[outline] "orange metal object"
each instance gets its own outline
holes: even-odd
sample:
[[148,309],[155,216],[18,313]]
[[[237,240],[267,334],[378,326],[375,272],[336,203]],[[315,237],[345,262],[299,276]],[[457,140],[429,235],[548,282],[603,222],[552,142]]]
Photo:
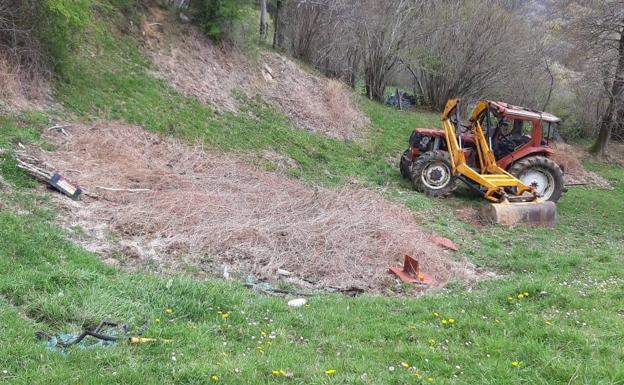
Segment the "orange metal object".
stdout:
[[459,249],[457,245],[452,241],[449,239],[443,237],[437,236],[432,236],[430,239],[437,244],[441,246],[454,251],[458,251]]
[[419,262],[415,259],[408,255],[405,255],[404,264],[403,268],[399,267],[391,267],[388,272],[393,274],[400,278],[403,282],[410,283],[415,283],[419,284],[430,285],[433,283],[433,279],[428,275],[420,271],[419,266]]

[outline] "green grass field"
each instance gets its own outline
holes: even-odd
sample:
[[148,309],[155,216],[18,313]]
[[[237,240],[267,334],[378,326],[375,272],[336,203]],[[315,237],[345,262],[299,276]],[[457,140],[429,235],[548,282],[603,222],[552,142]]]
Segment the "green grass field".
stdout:
[[[63,111],[0,118],[0,174],[10,187],[0,192],[0,383],[15,384],[364,384],[624,384],[624,169],[595,163],[586,165],[612,182],[614,190],[571,188],[558,204],[559,224],[555,229],[476,227],[454,218],[453,209],[482,203],[465,189],[447,200],[429,199],[411,190],[394,164],[414,126],[437,126],[436,114],[403,113],[363,100],[358,101],[373,123],[367,141],[343,142],[292,129],[284,118],[257,100],[243,100],[248,109],[239,115],[217,115],[194,99],[179,95],[164,83],[147,75],[149,66],[130,39],[101,36],[93,31],[84,38],[101,55],[92,61],[84,51],[77,52],[69,72],[59,82],[55,96],[63,105]],[[50,117],[67,115],[80,120],[118,119],[193,141],[198,139],[219,150],[240,152],[255,149],[272,149],[295,159],[302,167],[291,175],[313,185],[337,186],[352,176],[412,209],[416,220],[429,230],[453,239],[461,248],[459,254],[497,277],[468,288],[458,282],[419,298],[347,297],[329,294],[310,298],[306,307],[289,309],[285,299],[259,295],[244,288],[242,283],[219,280],[197,282],[183,275],[168,277],[125,271],[101,264],[97,256],[72,244],[54,223],[55,214],[45,194],[15,166],[11,150],[17,142],[41,144],[40,133]],[[66,355],[47,351],[43,342],[34,339],[34,331],[73,332],[104,319],[124,321],[137,330],[147,321],[145,336],[172,339],[174,342],[133,346],[123,343],[107,348],[89,350],[69,349]]]

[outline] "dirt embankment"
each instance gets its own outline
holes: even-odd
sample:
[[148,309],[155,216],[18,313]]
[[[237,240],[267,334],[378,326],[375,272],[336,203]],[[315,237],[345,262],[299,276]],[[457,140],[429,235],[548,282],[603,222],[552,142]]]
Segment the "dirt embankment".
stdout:
[[15,63],[20,59],[11,56],[8,52],[0,52],[0,114],[7,113],[16,113],[20,111],[31,110],[41,110],[51,104],[50,96],[51,94],[50,75],[43,65],[31,65],[31,68]]
[[564,171],[564,180],[567,185],[583,184],[603,188],[611,188],[609,182],[604,178],[594,172],[586,170],[582,163],[582,159],[590,156],[586,151],[578,147],[563,143],[555,143],[553,146],[555,153],[553,159]]
[[275,52],[261,51],[256,59],[241,53],[235,46],[217,46],[206,38],[193,26],[176,24],[169,14],[157,8],[151,8],[147,13],[141,27],[141,31],[146,52],[155,64],[154,75],[167,81],[180,91],[193,96],[219,110],[234,112],[240,107],[236,94],[252,97],[258,96],[288,117],[296,127],[342,139],[354,139],[362,136],[368,120],[357,108],[352,100],[352,93],[341,82],[320,77],[304,70],[292,60]]
[[55,152],[36,151],[36,156],[62,173],[80,182],[89,195],[78,203],[62,197],[58,200],[64,208],[63,218],[67,227],[79,226],[87,233],[77,238],[86,247],[99,253],[110,262],[140,267],[159,272],[194,271],[200,276],[219,276],[227,265],[232,275],[274,279],[278,268],[290,271],[301,281],[313,282],[315,287],[360,288],[372,292],[384,292],[395,282],[387,272],[389,266],[399,265],[406,253],[420,259],[422,268],[440,284],[453,280],[469,281],[475,277],[474,269],[466,262],[458,262],[446,251],[429,241],[427,236],[415,223],[408,209],[388,202],[376,192],[346,187],[339,191],[309,187],[280,175],[264,171],[244,163],[231,155],[211,153],[156,134],[149,133],[138,127],[108,124],[73,128],[70,137],[50,132],[48,139],[59,147]]

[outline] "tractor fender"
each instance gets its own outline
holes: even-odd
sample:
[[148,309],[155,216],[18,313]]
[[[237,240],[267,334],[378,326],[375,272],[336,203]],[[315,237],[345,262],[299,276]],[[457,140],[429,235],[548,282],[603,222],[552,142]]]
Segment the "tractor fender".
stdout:
[[535,146],[525,145],[513,152],[502,158],[497,161],[497,165],[502,168],[506,170],[510,168],[513,163],[518,161],[529,156],[540,155],[549,158],[551,158],[555,151],[552,148],[540,146]]

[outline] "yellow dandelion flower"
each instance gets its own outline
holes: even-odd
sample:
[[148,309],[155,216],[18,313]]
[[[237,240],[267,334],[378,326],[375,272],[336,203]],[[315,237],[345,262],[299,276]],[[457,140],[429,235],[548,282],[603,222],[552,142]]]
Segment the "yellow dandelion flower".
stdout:
[[548,320],[546,320],[544,321],[547,326],[551,326],[552,325],[552,321]]
[[325,369],[325,374],[329,376],[336,374],[336,370],[334,369],[327,369],[326,371]]
[[166,308],[168,309],[165,309],[166,314],[172,314],[173,312],[174,311],[170,308]]
[[521,364],[517,361],[512,361],[511,366],[514,368],[516,368]]
[[509,296],[507,298],[508,301],[512,301],[515,299],[513,297]]
[[441,323],[444,325],[445,325],[449,322],[445,319],[444,319],[440,321],[442,322]]
[[517,295],[518,300],[519,299],[523,299],[524,298],[524,294],[521,293]]
[[448,321],[449,324],[453,324],[455,323],[455,319],[451,318],[449,318]]
[[228,318],[230,314],[228,313],[223,313],[222,316],[222,318],[226,319],[227,318]]
[[429,375],[426,380],[431,383],[435,382],[434,381],[434,378],[430,376]]
[[528,292],[524,292],[523,294],[526,298],[527,296],[528,298],[529,294]]
[[158,318],[156,318],[155,321],[156,324],[158,324],[162,321]]
[[218,375],[211,375],[210,379],[214,382],[220,381],[218,380],[220,379]]
[[280,376],[281,374],[280,370],[272,370],[272,375],[275,376]]
[[434,311],[433,313],[432,313],[434,317],[439,317],[439,313],[438,313]]
[[431,338],[431,339],[428,340],[429,345],[433,345],[435,344],[435,340]]
[[409,368],[410,366],[409,364],[405,362],[401,362],[401,366],[405,368]]
[[267,333],[263,331],[261,331],[261,336],[266,337],[267,335]]

